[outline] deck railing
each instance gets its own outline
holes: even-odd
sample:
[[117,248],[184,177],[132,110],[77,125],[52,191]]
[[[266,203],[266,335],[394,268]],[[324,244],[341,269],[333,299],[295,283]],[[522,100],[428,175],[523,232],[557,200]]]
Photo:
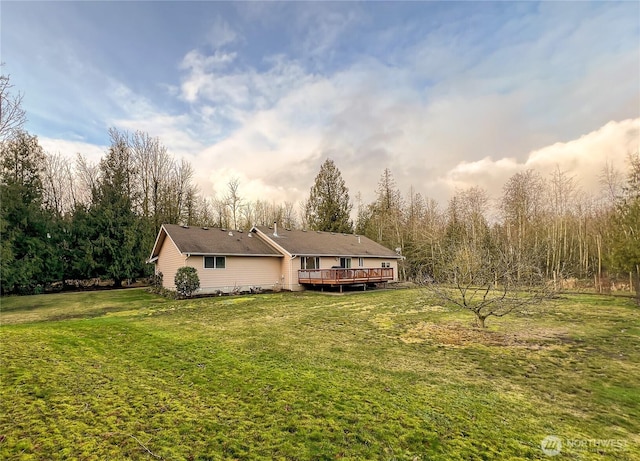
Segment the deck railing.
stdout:
[[354,284],[384,282],[394,280],[393,268],[333,268],[331,269],[310,269],[298,271],[298,282],[302,284],[327,285]]

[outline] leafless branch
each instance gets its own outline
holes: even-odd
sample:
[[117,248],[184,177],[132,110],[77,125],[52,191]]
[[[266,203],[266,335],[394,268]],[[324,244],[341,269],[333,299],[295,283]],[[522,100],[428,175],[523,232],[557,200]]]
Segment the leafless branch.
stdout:
[[12,137],[16,132],[20,130],[26,121],[26,115],[22,105],[23,96],[21,93],[11,94],[11,90],[13,86],[8,75],[0,75],[0,142],[4,141]]
[[130,435],[130,437],[134,439],[140,446],[156,459],[163,459],[161,456],[157,455],[150,450],[149,449],[146,445],[141,442],[138,438],[133,435]]

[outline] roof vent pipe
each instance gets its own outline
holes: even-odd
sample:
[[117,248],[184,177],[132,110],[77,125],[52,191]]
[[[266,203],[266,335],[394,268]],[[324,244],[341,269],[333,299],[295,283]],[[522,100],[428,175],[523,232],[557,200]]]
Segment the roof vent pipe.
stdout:
[[273,225],[274,229],[273,236],[278,237],[277,221],[274,221],[274,227]]

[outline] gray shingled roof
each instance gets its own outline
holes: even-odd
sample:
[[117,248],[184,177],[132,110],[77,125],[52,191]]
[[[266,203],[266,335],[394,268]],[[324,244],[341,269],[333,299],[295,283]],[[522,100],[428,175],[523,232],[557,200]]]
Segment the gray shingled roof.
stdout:
[[262,226],[255,227],[283,248],[292,255],[321,256],[377,257],[394,258],[401,258],[396,252],[381,245],[366,237],[353,234],[348,234],[312,231],[278,229],[278,235],[274,236],[274,229]]
[[[266,256],[282,256],[278,251],[254,235],[250,237],[248,233],[211,228],[190,227],[186,228],[180,225],[164,224],[163,226],[167,233],[176,245],[181,253],[185,253],[201,255],[215,254],[220,255],[240,255],[251,256],[255,255]],[[154,250],[153,258],[159,250],[162,242],[158,241]]]

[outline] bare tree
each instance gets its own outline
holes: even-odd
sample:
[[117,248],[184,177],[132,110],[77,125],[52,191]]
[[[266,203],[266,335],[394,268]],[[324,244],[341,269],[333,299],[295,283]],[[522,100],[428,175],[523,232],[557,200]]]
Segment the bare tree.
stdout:
[[620,171],[618,170],[607,160],[599,176],[599,181],[602,188],[602,193],[608,203],[614,205],[619,197],[621,196],[623,189],[624,179]]
[[578,192],[574,177],[557,168],[552,174],[548,186],[548,208],[550,212],[550,221],[547,226],[547,269],[557,276],[561,271],[568,271],[568,268],[574,266],[573,248],[572,243],[574,235],[570,228],[573,221],[572,211],[575,207]]
[[241,227],[246,228],[251,228],[256,223],[255,202],[249,201],[243,205],[241,212],[241,217],[243,223]]
[[196,195],[195,187],[192,182],[194,173],[191,164],[187,161],[183,159],[178,163],[173,164],[162,192],[162,213],[163,219],[167,222],[181,224],[187,222],[189,211],[188,211],[190,200],[194,199]]
[[258,200],[244,205],[242,209],[247,209],[247,206],[251,211],[250,215],[252,218],[252,222],[247,225],[271,226],[275,222],[281,223],[286,228],[292,228],[293,219],[295,219],[295,212],[293,209],[294,205],[290,203],[290,208],[287,208],[287,202],[283,205],[279,205],[274,202],[270,202],[262,200]]
[[545,196],[546,184],[540,174],[531,169],[527,171],[513,175],[507,182],[503,188],[503,194],[500,204],[500,211],[502,212],[504,237],[509,249],[517,255],[523,255],[528,252],[541,256],[540,247],[542,240],[539,234],[545,232],[541,220],[545,206]]
[[20,93],[15,94],[10,93],[13,86],[10,82],[10,77],[7,75],[0,75],[0,143],[14,136],[23,126],[26,121],[26,115],[22,105],[23,95]]
[[226,205],[229,209],[232,220],[232,224],[234,229],[238,229],[238,221],[243,203],[243,199],[239,194],[239,179],[234,176],[227,184],[227,193],[224,199],[226,203]]
[[207,226],[207,227],[216,225],[212,201],[210,198],[202,196],[198,196],[196,205],[197,217],[193,225]]
[[140,201],[138,205],[138,210],[144,218],[154,219],[155,231],[159,230],[161,192],[170,175],[172,161],[165,148],[160,142],[158,138],[152,138],[146,133],[138,131],[132,135],[130,140],[134,164],[137,171]]
[[301,200],[298,202],[298,206],[300,219],[300,225],[302,229],[308,229],[309,227],[309,223],[306,216],[305,212],[308,207],[307,200],[305,199],[306,200]]
[[447,251],[450,257],[442,276],[444,284],[427,277],[423,283],[427,290],[445,302],[451,303],[474,314],[478,327],[485,328],[488,317],[502,317],[530,306],[538,305],[541,301],[552,298],[556,293],[554,285],[547,282],[542,271],[524,258],[498,249],[488,247],[480,248],[464,245]]
[[59,217],[72,211],[75,205],[75,199],[73,183],[73,174],[68,159],[58,154],[45,154],[42,176],[43,192],[43,198],[44,206],[55,213]]
[[217,197],[214,197],[212,201],[212,206],[214,213],[214,217],[217,227],[224,228],[229,228],[230,219],[228,213],[228,208],[225,200]]
[[285,201],[283,205],[281,206],[282,210],[282,225],[287,229],[292,229],[296,228],[297,223],[295,207],[294,203],[290,201]]
[[100,170],[97,163],[89,161],[86,157],[79,153],[78,152],[76,159],[76,172],[77,186],[75,189],[75,203],[87,205],[91,202],[92,196],[99,187],[100,175]]

